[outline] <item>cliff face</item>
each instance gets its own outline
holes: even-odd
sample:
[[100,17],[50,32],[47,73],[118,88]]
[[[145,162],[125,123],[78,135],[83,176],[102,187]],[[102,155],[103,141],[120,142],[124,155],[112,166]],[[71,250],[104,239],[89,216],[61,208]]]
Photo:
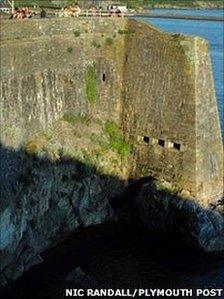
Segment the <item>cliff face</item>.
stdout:
[[44,159],[31,158],[23,151],[16,151],[1,149],[1,158],[5,160],[2,164],[1,182],[5,185],[1,187],[1,203],[0,222],[1,238],[0,247],[1,255],[0,282],[4,285],[19,277],[25,271],[34,265],[42,262],[41,252],[61,241],[72,232],[81,227],[99,224],[109,221],[116,221],[117,218],[113,208],[113,202],[123,194],[125,185],[123,181],[119,181],[116,177],[99,174],[95,168],[74,160],[62,160],[58,163],[52,163],[52,161]]
[[168,234],[175,235],[177,239],[182,237],[186,244],[197,249],[208,252],[222,252],[224,249],[224,218],[222,213],[214,209],[205,209],[192,198],[182,192],[178,193],[174,188],[172,192],[172,187],[169,183],[165,182],[152,181],[151,183],[145,184],[142,188],[140,193],[135,200],[136,213],[140,223],[150,230],[165,236]]
[[[3,21],[1,25],[1,171],[0,243],[1,257],[1,283],[4,284],[17,277],[34,264],[41,262],[40,253],[61,240],[79,227],[97,224],[118,219],[113,206],[124,191],[129,177],[136,178],[150,176],[168,181],[174,186],[176,193],[181,191],[196,204],[208,208],[209,203],[220,199],[222,192],[222,145],[210,63],[206,42],[200,39],[165,34],[150,26],[132,20],[96,19],[78,19],[30,20],[26,22]],[[137,201],[139,210],[146,205],[144,196]],[[221,227],[217,234],[224,234],[223,222],[219,222]],[[221,250],[223,245],[217,246],[217,242],[211,250]],[[152,221],[142,214],[143,220]],[[205,226],[199,223],[200,230]],[[154,208],[146,204],[149,210]],[[204,242],[202,248],[207,249]]]

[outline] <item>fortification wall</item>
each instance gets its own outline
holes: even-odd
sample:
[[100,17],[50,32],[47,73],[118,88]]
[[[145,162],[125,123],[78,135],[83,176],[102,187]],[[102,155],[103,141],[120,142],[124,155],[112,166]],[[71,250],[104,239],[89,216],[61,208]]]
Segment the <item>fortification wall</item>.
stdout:
[[[135,177],[152,175],[170,182],[179,190],[184,189],[206,206],[211,201],[220,199],[223,192],[223,151],[208,46],[204,39],[166,34],[151,26],[137,21],[124,19],[97,19],[71,19],[31,20],[25,23],[18,21],[3,21],[1,33],[1,139],[3,144],[9,146],[20,146],[38,130],[44,130],[55,120],[62,118],[65,113],[86,114],[105,120],[113,120],[120,125],[133,146],[133,155],[134,159],[132,175]],[[87,94],[88,85],[96,91],[94,96]]]
[[222,175],[223,177],[222,162],[223,156],[220,129],[208,45],[206,41],[197,37],[188,37],[180,35],[169,35],[159,31],[152,27],[132,21],[129,25],[129,31],[135,31],[135,34],[126,36],[124,83],[123,121],[124,129],[132,140],[134,145],[135,163],[134,176],[145,176],[150,175],[170,182],[179,189],[187,190],[206,207],[210,202],[221,198],[223,191]]
[[[1,62],[1,110],[2,140],[4,144],[17,146],[22,144],[30,135],[39,130],[45,130],[53,121],[62,117],[68,111],[77,114],[91,114],[102,119],[113,119],[119,122],[121,92],[123,73],[124,37],[116,33],[125,25],[125,21],[116,22],[112,20],[108,21],[99,19],[95,20],[83,20],[75,21],[70,19],[43,20],[31,20],[27,23],[6,21],[2,23]],[[94,98],[87,98],[87,86],[89,80],[90,88],[96,89]],[[89,92],[95,93],[93,89]]]
[[210,46],[204,41],[197,39],[195,42],[195,93],[196,115],[196,164],[197,174],[196,189],[200,198],[204,199],[206,203],[213,201],[223,196],[223,169],[222,140],[220,124],[218,117],[217,105],[216,101],[214,83],[211,65],[211,61],[208,48]]
[[[203,39],[166,34],[149,25],[131,20],[115,18],[93,19],[65,19],[14,21],[4,21],[1,25],[1,77],[0,120],[1,132],[0,161],[0,193],[1,197],[0,214],[0,285],[9,283],[35,264],[42,262],[40,253],[60,241],[79,227],[94,225],[118,219],[114,208],[126,189],[127,178],[131,175],[135,178],[153,176],[166,181],[154,186],[145,185],[137,200],[136,208],[146,226],[160,231],[166,229],[174,231],[181,218],[181,223],[176,231],[186,234],[193,244],[197,239],[198,247],[210,251],[223,249],[223,218],[219,212],[206,212],[209,203],[220,198],[223,191],[223,166],[222,162],[223,152],[213,80],[207,43]],[[67,113],[88,115],[88,120],[80,118],[78,124],[61,118]],[[131,157],[129,144],[125,141],[116,124],[121,127],[132,148]],[[173,195],[183,189],[187,191]],[[45,132],[51,126],[51,133]]]

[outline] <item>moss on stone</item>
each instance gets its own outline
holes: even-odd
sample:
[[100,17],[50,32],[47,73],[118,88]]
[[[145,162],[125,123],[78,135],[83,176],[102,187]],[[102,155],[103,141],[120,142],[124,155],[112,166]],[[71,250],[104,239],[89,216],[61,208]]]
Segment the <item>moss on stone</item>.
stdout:
[[86,87],[87,99],[90,104],[94,104],[96,103],[98,99],[97,90],[97,83],[95,71],[93,66],[89,66],[87,72]]
[[111,46],[114,42],[112,38],[111,37],[107,37],[105,40],[106,45]]
[[74,124],[79,123],[89,125],[90,121],[91,120],[87,117],[89,116],[83,115],[77,115],[76,113],[72,112],[66,112],[63,116],[63,118],[62,119],[67,122],[71,124]]
[[136,33],[135,32],[135,30],[131,28],[127,28],[129,29],[120,29],[118,30],[118,34],[123,35],[127,35]]
[[130,146],[124,138],[118,126],[115,122],[110,121],[105,123],[105,131],[109,136],[110,139],[109,144],[112,150],[118,151],[116,152],[123,157],[126,157],[130,155],[131,151]]
[[98,49],[102,46],[100,44],[95,41],[92,42],[93,47],[98,48]]
[[117,176],[123,179],[127,178],[129,172],[130,160],[129,162],[130,148],[117,124],[113,121],[109,121],[105,123],[100,119],[94,119],[87,116],[77,115],[72,111],[64,114],[63,118],[54,123],[51,128],[44,132],[41,132],[30,139],[25,146],[26,152],[30,155],[49,159],[54,162],[62,161],[67,159],[80,162],[88,168],[98,172],[100,174]]
[[73,32],[75,37],[79,37],[81,34],[82,33],[78,30],[74,31]]
[[67,50],[67,52],[71,54],[73,52],[73,48],[72,47],[68,47]]

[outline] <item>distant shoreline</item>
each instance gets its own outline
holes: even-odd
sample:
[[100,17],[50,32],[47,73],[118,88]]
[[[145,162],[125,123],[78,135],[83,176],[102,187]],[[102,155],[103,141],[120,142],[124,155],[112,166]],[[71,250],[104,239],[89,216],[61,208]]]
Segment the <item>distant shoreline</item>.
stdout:
[[[152,3],[151,4],[149,0],[148,3],[148,9],[222,9],[224,8],[224,4],[223,1],[218,0],[214,1],[206,1],[200,0],[193,2],[179,1],[179,3],[174,3],[174,1],[165,0],[162,2],[161,0],[157,2],[156,0]],[[140,5],[139,8],[136,4],[136,9],[140,8]]]
[[149,8],[147,9],[153,9],[151,10],[156,9],[184,9],[182,10],[193,9],[200,10],[204,9],[209,10],[220,9],[220,10],[224,9],[224,4],[223,4],[219,6],[193,6],[195,5],[189,6],[172,5],[167,4],[161,5],[163,4],[159,5],[156,5],[156,4],[152,6],[147,7]]
[[139,13],[134,15],[134,17],[151,18],[155,18],[172,19],[177,19],[194,20],[212,21],[217,21],[222,22],[224,21],[224,17],[214,16],[196,16],[190,15],[172,14],[173,13],[167,14],[157,14],[159,13],[154,14],[149,12],[147,13]]
[[223,10],[224,8],[224,4],[223,7],[204,7],[190,6],[186,7],[178,6],[172,6],[172,7],[168,5],[167,6],[165,5],[164,7],[158,6],[158,7],[156,6],[147,8],[150,10],[159,9],[171,9],[188,10],[193,10],[191,9],[200,10]]

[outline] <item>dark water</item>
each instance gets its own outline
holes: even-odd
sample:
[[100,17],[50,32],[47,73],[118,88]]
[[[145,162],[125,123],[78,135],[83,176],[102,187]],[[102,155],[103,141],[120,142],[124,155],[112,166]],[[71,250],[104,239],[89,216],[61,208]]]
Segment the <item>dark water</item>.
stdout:
[[[189,20],[154,18],[144,18],[143,21],[150,22],[164,30],[168,32],[177,33],[181,33],[191,35],[195,35],[200,36],[208,40],[211,46],[211,54],[215,84],[220,118],[222,131],[224,137],[224,70],[224,22],[212,21]],[[152,13],[167,14],[181,14],[197,16],[223,16],[223,10],[193,10],[189,9],[183,10],[155,9]]]
[[[114,289],[119,288],[193,288],[223,288],[224,284],[224,258],[211,256],[196,251],[190,250],[184,246],[179,238],[160,238],[153,235],[142,229],[130,224],[122,225],[109,224],[109,225],[95,227],[82,230],[54,249],[44,254],[45,264],[35,267],[24,275],[2,298],[36,298],[40,299],[51,298],[64,298],[65,288],[110,288]],[[64,281],[65,275],[78,266],[84,271],[84,277],[80,280],[69,283]]]

